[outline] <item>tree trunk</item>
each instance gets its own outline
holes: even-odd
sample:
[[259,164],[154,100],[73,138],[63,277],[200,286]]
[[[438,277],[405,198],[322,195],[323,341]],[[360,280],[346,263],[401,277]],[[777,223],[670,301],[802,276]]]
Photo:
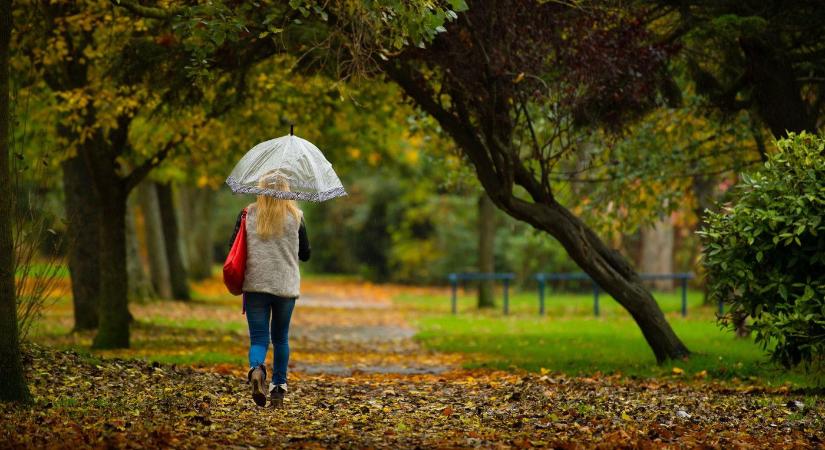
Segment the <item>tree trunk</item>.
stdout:
[[[673,272],[673,259],[674,231],[670,216],[668,214],[650,226],[643,227],[641,231],[642,241],[642,251],[640,268],[642,272],[660,274]],[[651,283],[656,290],[668,291],[673,289],[673,280],[656,280]]]
[[212,241],[212,221],[214,210],[213,203],[215,196],[215,191],[208,188],[199,188],[187,186],[181,186],[179,190],[182,222],[182,229],[186,230],[185,235],[188,265],[188,275],[196,281],[211,277],[214,259]]
[[[478,247],[478,267],[480,272],[490,273],[495,271],[494,249],[495,235],[495,206],[485,191],[479,196],[478,207],[478,232],[479,236]],[[478,293],[478,308],[491,308],[495,307],[494,296],[494,281],[480,281]]]
[[130,195],[127,204],[126,226],[127,260],[129,299],[134,300],[151,298],[155,297],[150,279],[147,274],[140,256],[134,207],[134,196]]
[[0,0],[0,401],[30,402],[30,396],[26,382],[22,365],[18,332],[15,291],[13,242],[12,231],[12,190],[9,154],[9,128],[10,124],[9,109],[9,46],[12,20],[11,0]]
[[139,185],[140,201],[144,219],[146,242],[152,283],[155,291],[162,299],[172,299],[172,294],[169,267],[162,224],[155,183],[147,180]]
[[64,201],[67,224],[68,260],[72,288],[75,330],[95,329],[98,325],[98,304],[100,281],[99,250],[100,232],[98,227],[101,222],[98,197],[91,181],[92,173],[79,155],[62,162],[64,193]]
[[127,194],[123,184],[112,169],[112,174],[95,174],[100,178],[102,214],[100,256],[101,277],[100,300],[100,325],[92,347],[101,349],[120,348],[128,348],[130,343],[128,299],[126,252],[126,210]]
[[669,359],[677,359],[689,356],[690,352],[673,331],[658,305],[627,261],[618,252],[607,247],[596,234],[566,208],[554,201],[549,204],[535,204],[513,197],[508,197],[501,204],[504,209],[513,216],[549,233],[561,243],[574,261],[603,289],[628,311],[637,323],[659,363]]
[[178,186],[174,192],[173,199],[175,206],[174,213],[174,217],[177,225],[179,236],[177,240],[178,246],[178,250],[181,260],[182,265],[187,274],[187,278],[189,278],[189,252],[188,248],[189,244],[186,235],[192,232],[185,226],[184,217],[184,213],[182,209],[181,199],[179,193],[180,187]]
[[169,274],[172,293],[172,297],[177,300],[190,300],[190,295],[186,272],[183,262],[180,243],[179,231],[171,184],[156,184],[156,189],[164,239],[165,239],[165,247],[169,269]]
[[739,310],[732,312],[732,321],[735,329],[736,337],[742,339],[746,339],[750,338],[751,330],[747,323],[748,313]]
[[[693,176],[691,185],[696,201],[696,208],[693,210],[697,218],[697,224],[695,232],[705,229],[706,215],[706,211],[714,207],[713,192],[714,184],[717,182],[713,176],[700,176]],[[712,303],[709,293],[707,281],[703,279],[701,285],[703,293],[703,305],[710,306]],[[700,259],[703,252],[703,247],[700,239],[695,257],[693,259],[699,268],[701,268]]]

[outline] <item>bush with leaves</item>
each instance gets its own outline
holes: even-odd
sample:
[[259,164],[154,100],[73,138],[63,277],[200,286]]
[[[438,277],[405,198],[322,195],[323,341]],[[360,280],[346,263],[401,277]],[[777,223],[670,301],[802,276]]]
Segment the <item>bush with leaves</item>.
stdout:
[[708,212],[708,227],[701,234],[705,243],[704,263],[708,271],[711,296],[717,301],[723,301],[730,306],[728,313],[720,319],[722,324],[732,327],[732,318],[738,314],[750,314],[756,341],[769,351],[771,358],[787,367],[822,363],[825,355],[825,219],[825,137],[803,133],[793,134],[777,142],[778,151],[769,157],[763,170],[751,175],[743,175],[732,202],[716,213]]

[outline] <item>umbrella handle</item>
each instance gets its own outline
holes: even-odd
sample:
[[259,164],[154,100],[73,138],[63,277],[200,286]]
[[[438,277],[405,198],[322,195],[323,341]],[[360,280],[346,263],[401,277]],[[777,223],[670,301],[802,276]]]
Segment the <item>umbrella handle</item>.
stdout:
[[291,124],[290,127],[290,136],[293,136],[294,134],[294,124]]

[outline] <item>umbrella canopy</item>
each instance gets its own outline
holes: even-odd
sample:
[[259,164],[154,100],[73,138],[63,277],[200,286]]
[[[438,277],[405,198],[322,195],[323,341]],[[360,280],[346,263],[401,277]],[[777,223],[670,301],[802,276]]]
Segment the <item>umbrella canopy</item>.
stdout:
[[234,168],[226,181],[234,193],[265,195],[282,199],[320,202],[346,195],[346,191],[331,165],[317,147],[305,139],[290,134],[285,136],[259,143],[246,153]]

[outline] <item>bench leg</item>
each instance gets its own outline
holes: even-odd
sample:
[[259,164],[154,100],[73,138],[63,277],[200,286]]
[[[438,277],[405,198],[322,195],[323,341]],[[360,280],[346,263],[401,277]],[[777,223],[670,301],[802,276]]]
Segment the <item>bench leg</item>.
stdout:
[[451,311],[453,315],[457,314],[457,283],[452,281],[451,286]]
[[595,283],[593,283],[594,306],[594,315],[595,317],[599,317],[600,313],[599,308],[599,286]]

